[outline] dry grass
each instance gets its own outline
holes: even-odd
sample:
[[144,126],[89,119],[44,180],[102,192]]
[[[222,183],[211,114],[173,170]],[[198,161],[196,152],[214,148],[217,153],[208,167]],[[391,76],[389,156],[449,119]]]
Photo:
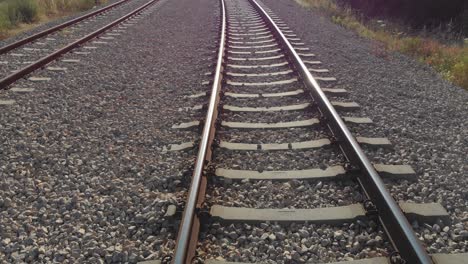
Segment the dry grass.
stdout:
[[94,7],[96,4],[101,4],[108,1],[106,0],[100,0],[96,2],[95,0],[35,0],[38,4],[42,12],[46,14],[55,14],[59,13],[68,12],[84,11]]
[[333,0],[297,0],[300,4],[324,11],[331,16],[333,22],[344,27],[355,31],[360,35],[367,38],[377,40],[381,43],[373,47],[373,53],[377,56],[385,58],[388,57],[387,50],[395,50],[414,57],[430,65],[438,71],[443,77],[468,90],[468,43],[463,46],[455,45],[446,45],[432,39],[417,37],[401,37],[400,35],[389,32],[384,29],[375,30],[365,23],[359,20],[352,10],[338,6]]
[[106,3],[108,0],[37,0],[0,0],[0,39],[8,37],[29,29],[47,21],[58,18],[78,12],[87,10],[93,8],[97,3],[100,4]]

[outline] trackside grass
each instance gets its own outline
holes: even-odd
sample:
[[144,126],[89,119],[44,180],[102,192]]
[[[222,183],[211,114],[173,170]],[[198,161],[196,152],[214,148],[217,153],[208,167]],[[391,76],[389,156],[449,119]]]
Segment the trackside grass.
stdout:
[[404,36],[390,31],[383,28],[375,29],[358,18],[356,14],[350,9],[338,5],[332,0],[296,0],[302,5],[314,8],[319,10],[330,16],[333,22],[346,28],[353,30],[363,37],[376,40],[382,43],[381,48],[379,47],[375,52],[379,55],[385,56],[387,50],[394,50],[414,57],[421,61],[430,65],[435,69],[446,79],[461,87],[468,89],[468,43],[465,41],[464,45],[454,45],[445,44],[433,39],[421,37],[414,37]]
[[27,29],[39,23],[55,18],[90,9],[97,5],[107,2],[107,0],[0,0],[0,38],[5,38],[15,34],[23,29]]

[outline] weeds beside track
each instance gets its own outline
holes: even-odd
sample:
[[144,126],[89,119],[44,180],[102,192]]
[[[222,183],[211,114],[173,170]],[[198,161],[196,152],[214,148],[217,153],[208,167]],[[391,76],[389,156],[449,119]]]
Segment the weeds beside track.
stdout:
[[37,24],[43,23],[51,19],[68,15],[78,12],[89,10],[97,5],[103,4],[108,2],[108,0],[25,0],[0,0],[0,39],[11,36],[18,32],[29,28]]
[[391,32],[384,27],[377,29],[373,29],[368,23],[361,21],[353,10],[338,5],[332,0],[297,0],[300,4],[320,10],[328,15],[334,23],[357,32],[360,36],[378,41],[382,43],[375,51],[377,56],[386,56],[387,51],[396,51],[413,57],[431,66],[446,79],[461,87],[468,89],[468,44],[460,45],[455,44],[449,45],[436,40],[425,37],[413,36],[403,36],[400,34]]

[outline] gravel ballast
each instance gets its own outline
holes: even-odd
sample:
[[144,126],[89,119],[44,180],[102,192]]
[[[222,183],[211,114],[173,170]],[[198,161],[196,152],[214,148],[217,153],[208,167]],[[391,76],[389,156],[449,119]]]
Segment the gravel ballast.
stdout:
[[[425,202],[440,202],[448,211],[452,220],[450,224],[429,225],[422,223],[412,223],[419,237],[431,253],[450,253],[467,252],[468,244],[468,202],[466,188],[468,181],[467,176],[468,128],[468,92],[444,80],[431,68],[401,54],[388,51],[384,58],[374,51],[377,43],[360,37],[355,33],[334,24],[325,17],[290,0],[263,0],[264,5],[268,7],[285,22],[324,64],[338,80],[337,86],[349,91],[351,100],[361,104],[363,116],[369,117],[375,122],[375,126],[368,127],[366,132],[382,137],[388,137],[394,145],[394,151],[374,152],[374,155],[384,155],[380,160],[386,160],[399,164],[409,164],[418,172],[417,182],[394,181],[388,182],[388,188],[394,196],[406,201]],[[360,134],[366,134],[361,130],[353,130]],[[374,159],[370,151],[369,158]]]
[[76,63],[55,62],[49,66],[67,67],[67,72],[36,71],[31,76],[51,77],[49,82],[18,81],[13,87],[32,87],[35,91],[22,93],[7,90],[0,93],[0,100],[16,100],[14,105],[0,107],[0,142],[1,146],[0,165],[0,263],[28,262],[33,263],[118,263],[160,259],[171,254],[174,245],[177,222],[163,216],[170,204],[182,207],[184,196],[183,175],[192,165],[195,155],[194,151],[178,152],[165,152],[163,148],[169,144],[185,142],[198,136],[198,130],[177,132],[170,128],[187,114],[179,109],[194,104],[195,100],[184,97],[205,90],[201,83],[210,61],[206,60],[206,52],[216,35],[217,2],[170,1],[163,1],[149,9],[148,14],[106,44],[99,45],[87,55],[69,54],[62,59],[79,59]]
[[201,234],[198,253],[202,258],[241,262],[264,263],[317,263],[352,260],[358,258],[385,256],[389,252],[389,244],[383,240],[384,232],[372,221],[358,221],[351,223],[347,223],[337,226],[292,223],[287,225],[282,225],[263,223],[253,225],[247,224],[237,224],[225,225],[215,222]]

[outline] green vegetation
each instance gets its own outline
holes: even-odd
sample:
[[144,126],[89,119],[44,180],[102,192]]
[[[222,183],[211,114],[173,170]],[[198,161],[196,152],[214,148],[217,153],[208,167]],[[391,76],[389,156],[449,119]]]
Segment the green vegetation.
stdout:
[[94,7],[94,6],[108,1],[106,0],[0,0],[0,38],[5,38],[22,28],[28,28],[28,26],[23,26],[48,20],[48,19],[63,16],[75,12],[84,11]]
[[38,17],[38,6],[36,2],[32,0],[8,0],[0,2],[0,29],[2,31],[20,23],[31,23],[36,21]]
[[83,11],[90,9],[97,5],[107,2],[107,0],[32,0],[38,3],[44,13],[49,14],[53,14],[70,12]]
[[[381,43],[375,47],[373,51],[378,57],[388,57],[387,50],[394,50],[414,57],[421,61],[430,65],[440,73],[443,77],[468,90],[468,43],[462,44],[444,44],[439,41],[427,37],[411,36],[406,36],[399,31],[393,32],[380,21],[364,20],[352,9],[339,5],[333,0],[297,0],[300,4],[314,8],[319,10],[330,16],[333,22],[344,27],[355,31],[360,35],[366,38],[377,40]],[[372,24],[379,24],[379,27],[372,26]]]

